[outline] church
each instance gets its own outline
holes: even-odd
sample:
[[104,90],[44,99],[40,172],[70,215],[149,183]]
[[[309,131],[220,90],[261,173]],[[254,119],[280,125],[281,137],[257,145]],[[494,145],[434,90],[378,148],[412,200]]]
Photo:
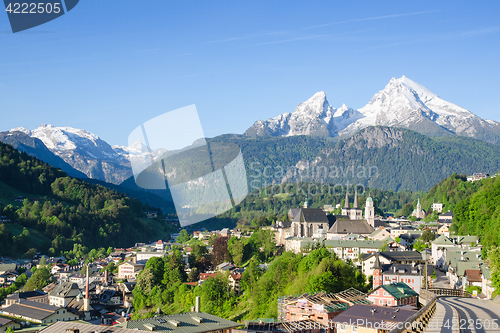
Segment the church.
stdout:
[[357,190],[355,193],[353,207],[350,207],[350,202],[349,193],[347,192],[344,206],[340,215],[334,215],[328,214],[320,208],[308,208],[307,201],[301,209],[290,209],[289,214],[292,220],[288,234],[292,237],[325,237],[329,239],[335,239],[343,237],[349,234],[357,234],[367,236],[373,232],[376,224],[373,199],[369,196],[366,201],[365,212],[365,218],[363,218],[362,210],[359,205],[358,195]]

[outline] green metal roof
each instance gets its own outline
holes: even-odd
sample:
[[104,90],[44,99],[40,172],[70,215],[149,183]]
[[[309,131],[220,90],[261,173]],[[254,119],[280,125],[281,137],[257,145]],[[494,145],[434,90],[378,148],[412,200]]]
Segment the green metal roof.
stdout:
[[190,313],[185,313],[170,315],[160,316],[152,318],[133,320],[122,323],[114,326],[117,327],[132,329],[136,329],[144,331],[150,331],[152,330],[161,332],[178,333],[197,333],[215,331],[226,329],[235,328],[242,325],[238,323],[231,321],[203,312],[188,312]]
[[405,283],[401,282],[398,282],[398,283],[383,285],[379,287],[383,289],[386,291],[395,298],[398,299],[402,299],[415,296],[418,296],[418,293],[416,292],[410,287]]
[[348,248],[380,248],[384,243],[383,241],[367,240],[329,240],[325,238],[299,238],[295,237],[290,240],[301,240],[300,248],[305,247],[308,245],[324,242],[326,247],[337,248],[337,247]]

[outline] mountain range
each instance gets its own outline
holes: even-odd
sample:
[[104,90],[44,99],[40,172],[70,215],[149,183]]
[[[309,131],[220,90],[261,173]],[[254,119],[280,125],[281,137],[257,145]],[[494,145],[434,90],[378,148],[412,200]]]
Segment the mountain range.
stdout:
[[298,105],[293,113],[287,112],[270,119],[257,121],[244,134],[248,136],[283,136],[306,135],[323,137],[350,136],[362,129],[371,126],[379,126],[406,128],[430,136],[438,136],[455,135],[469,137],[496,144],[500,143],[500,123],[492,120],[484,120],[471,112],[457,105],[444,100],[430,90],[406,77],[392,78],[385,88],[374,95],[370,102],[360,109],[355,110],[344,105],[336,110],[329,103],[324,92],[318,92],[306,101]]
[[[376,179],[364,179],[364,184],[385,189],[426,190],[436,182],[454,173],[497,172],[500,166],[500,123],[490,120],[484,120],[465,109],[444,100],[421,85],[403,76],[398,79],[393,77],[384,89],[376,93],[368,104],[357,110],[342,105],[338,110],[330,105],[324,92],[319,92],[297,106],[294,112],[288,112],[264,121],[258,121],[242,135],[229,134],[206,140],[210,144],[219,143],[240,146],[248,172],[252,171],[251,163],[259,162],[260,168],[271,167],[303,169],[305,165],[318,168],[341,166],[345,169],[351,165],[376,165],[385,172]],[[129,157],[147,160],[150,153],[139,143],[129,146],[113,146],[86,130],[48,125],[42,125],[32,131],[21,127],[0,133],[0,140],[41,159],[75,177],[93,179],[140,191],[134,183]],[[273,177],[273,183],[299,180],[296,175],[287,174]],[[167,201],[171,200],[170,193],[152,192]],[[405,172],[422,173],[424,177],[409,177]],[[157,157],[166,151],[152,152]]]

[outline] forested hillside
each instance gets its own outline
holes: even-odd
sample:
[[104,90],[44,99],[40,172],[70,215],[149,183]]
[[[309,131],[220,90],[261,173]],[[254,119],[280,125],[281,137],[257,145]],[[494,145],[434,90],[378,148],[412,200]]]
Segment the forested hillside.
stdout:
[[[351,287],[366,291],[368,287],[365,283],[366,277],[354,267],[339,259],[325,248],[318,248],[305,256],[301,253],[297,254],[286,252],[279,256],[274,257],[267,270],[263,270],[259,265],[259,260],[255,257],[250,260],[241,279],[241,293],[237,294],[228,286],[227,277],[220,274],[215,278],[209,278],[200,286],[191,286],[183,283],[188,280],[196,282],[196,277],[189,277],[184,273],[181,254],[177,251],[168,256],[161,258],[153,258],[148,261],[144,270],[139,274],[134,292],[134,306],[135,310],[146,309],[160,309],[166,314],[190,311],[190,307],[194,305],[194,296],[201,296],[203,311],[226,318],[234,320],[264,318],[277,318],[277,297],[321,290],[333,293],[342,291]],[[154,315],[151,311],[148,315]]]
[[[12,146],[0,143],[0,198],[5,222],[0,224],[0,255],[30,256],[37,251],[43,251],[53,255],[58,254],[62,251],[71,250],[76,243],[91,248],[106,246],[129,246],[137,242],[155,239],[158,234],[151,222],[144,218],[144,212],[153,208],[117,192],[101,186],[93,185],[69,177],[63,172],[25,153],[15,150]],[[168,226],[158,221],[159,225],[166,231]],[[13,197],[23,197],[22,201],[18,198]]]

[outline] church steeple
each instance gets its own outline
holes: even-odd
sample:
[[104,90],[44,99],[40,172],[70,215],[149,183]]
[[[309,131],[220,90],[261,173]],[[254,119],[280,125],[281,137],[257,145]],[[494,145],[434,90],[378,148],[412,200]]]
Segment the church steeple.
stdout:
[[356,188],[355,192],[354,203],[353,208],[355,209],[359,209],[358,197],[357,188]]
[[350,208],[349,201],[349,191],[347,188],[346,193],[344,208],[348,209]]

